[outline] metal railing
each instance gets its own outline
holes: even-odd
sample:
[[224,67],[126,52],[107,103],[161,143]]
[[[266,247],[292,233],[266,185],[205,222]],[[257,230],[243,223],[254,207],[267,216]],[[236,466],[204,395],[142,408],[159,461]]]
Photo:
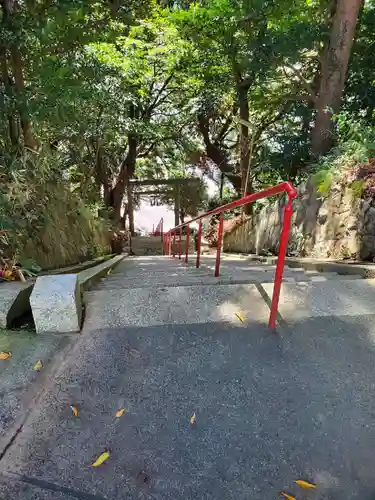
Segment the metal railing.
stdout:
[[202,220],[220,213],[214,277],[220,276],[220,264],[223,236],[224,212],[252,203],[260,199],[272,197],[286,192],[288,199],[283,212],[283,216],[278,257],[276,268],[275,276],[269,321],[269,328],[275,328],[277,316],[280,292],[283,275],[293,209],[292,204],[297,193],[295,188],[291,182],[285,182],[276,186],[251,194],[202,214],[180,225],[175,227],[164,234],[163,239],[163,244],[164,254],[176,256],[176,235],[179,234],[178,245],[178,254],[180,260],[182,255],[182,228],[186,227],[186,243],[184,260],[187,264],[189,253],[190,224],[199,220],[196,249],[196,268],[200,267],[202,229]]

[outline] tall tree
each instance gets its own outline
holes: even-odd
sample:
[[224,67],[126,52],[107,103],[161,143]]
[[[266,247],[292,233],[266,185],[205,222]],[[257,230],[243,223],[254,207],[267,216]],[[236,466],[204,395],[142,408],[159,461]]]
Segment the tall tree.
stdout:
[[0,4],[1,6],[1,15],[2,19],[0,28],[3,34],[1,42],[0,53],[2,72],[2,80],[4,85],[5,95],[13,92],[16,104],[17,116],[8,109],[9,136],[12,144],[16,145],[19,141],[19,123],[22,131],[24,144],[26,147],[32,150],[36,149],[37,143],[33,133],[31,121],[28,110],[28,102],[25,90],[23,55],[22,53],[23,49],[22,14],[20,6],[17,0],[2,0]]
[[349,61],[354,38],[358,15],[363,0],[337,0],[334,6],[334,10],[331,33],[329,41],[323,55],[320,83],[316,106],[317,111],[314,128],[312,134],[312,154],[316,157],[324,154],[331,148],[333,141],[333,128],[332,115],[339,112],[346,78]]

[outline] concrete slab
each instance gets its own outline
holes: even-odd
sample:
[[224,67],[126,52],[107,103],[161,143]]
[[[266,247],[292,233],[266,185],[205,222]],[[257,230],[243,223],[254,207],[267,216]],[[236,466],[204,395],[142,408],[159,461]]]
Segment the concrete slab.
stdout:
[[[360,317],[330,318],[302,321],[292,328],[282,328],[278,337],[255,324],[243,330],[219,323],[84,331],[78,347],[69,361],[0,464],[3,470],[39,479],[80,492],[82,500],[89,494],[112,500],[136,499],[153,500],[275,500],[283,489],[299,499],[330,500],[373,500],[375,489],[374,467],[375,451],[373,396],[375,387],[374,356],[374,315],[366,322]],[[298,477],[317,483],[317,490],[307,495],[294,484]],[[95,457],[109,447],[110,459],[98,469],[89,466]],[[69,406],[73,402],[79,406],[80,414],[77,419],[72,416]],[[116,419],[114,415],[119,407],[127,409],[122,418]],[[193,411],[197,418],[195,426],[188,423]],[[25,500],[17,495],[11,500]]]
[[[34,333],[9,331],[0,333],[0,351],[11,352],[12,356],[7,360],[0,360],[0,453],[9,441],[13,433],[19,426],[21,421],[25,418],[29,406],[35,397],[49,372],[49,367],[56,354],[62,352],[69,344],[69,339],[65,337],[51,336],[46,337],[38,336]],[[43,368],[40,372],[35,372],[33,368],[38,360],[42,360]]]
[[255,285],[205,285],[170,287],[138,288],[119,290],[107,290],[85,293],[86,308],[85,327],[90,328],[112,328],[130,326],[145,326],[169,324],[185,324],[208,323],[220,321],[227,322],[237,326],[243,326],[235,315],[236,312],[242,311],[248,320],[253,321],[266,322],[269,315],[269,310]]
[[30,309],[30,304],[29,300],[34,284],[34,280],[24,283],[19,282],[1,283],[0,286],[0,328],[9,328],[14,320],[19,317]]
[[[279,312],[286,321],[294,321],[304,318],[326,316],[343,316],[366,315],[373,314],[375,310],[375,280],[363,280],[365,279],[356,280],[336,279],[318,283],[314,282],[286,283],[282,284],[280,296],[279,308]],[[272,287],[270,284],[261,285],[270,300],[272,293]]]
[[79,332],[81,327],[82,313],[82,298],[77,274],[66,274],[64,275],[42,276],[37,278],[34,288],[30,297],[30,303],[37,333],[70,333]]

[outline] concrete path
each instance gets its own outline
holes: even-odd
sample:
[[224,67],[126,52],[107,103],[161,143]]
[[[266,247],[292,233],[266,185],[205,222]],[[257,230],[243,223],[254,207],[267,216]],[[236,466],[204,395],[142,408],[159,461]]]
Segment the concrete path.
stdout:
[[[374,370],[375,340],[375,315],[303,318],[291,326],[281,326],[276,336],[247,311],[245,324],[211,316],[206,322],[204,316],[210,305],[220,311],[220,302],[229,298],[217,294],[212,300],[208,291],[195,286],[181,286],[179,291],[184,299],[185,289],[196,290],[194,305],[207,298],[193,321],[178,323],[174,314],[158,315],[156,324],[151,313],[131,310],[123,314],[127,328],[117,326],[112,317],[120,312],[120,305],[134,307],[139,296],[137,290],[100,290],[89,295],[88,319],[78,342],[48,390],[0,461],[0,499],[5,500],[102,500],[145,499],[270,500],[279,498],[279,490],[286,491],[298,499],[375,500]],[[116,308],[103,313],[99,329],[95,324],[101,313],[94,311],[104,294],[117,294]],[[294,483],[298,478],[317,483],[317,489],[307,494]],[[111,456],[101,467],[90,466],[104,450],[109,450]],[[73,417],[70,405],[78,406],[79,416]],[[123,417],[115,418],[115,412],[125,407]],[[192,426],[188,420],[194,412],[197,422]],[[255,309],[264,307],[255,302]]]
[[[60,337],[56,336],[43,337],[37,336],[35,332],[19,331],[1,331],[0,336],[0,352],[11,352],[11,358],[4,360],[0,360],[0,455],[25,420],[30,405],[37,399],[41,389],[51,373],[55,361],[68,349],[70,339],[65,336]],[[39,372],[34,371],[34,367],[38,360],[42,360],[43,370]]]

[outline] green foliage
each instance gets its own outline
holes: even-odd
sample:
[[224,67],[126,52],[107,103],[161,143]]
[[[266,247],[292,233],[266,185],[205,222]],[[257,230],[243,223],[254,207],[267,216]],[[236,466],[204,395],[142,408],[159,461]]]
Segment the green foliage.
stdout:
[[[328,195],[333,182],[348,185],[351,187],[355,198],[362,198],[365,193],[368,182],[371,176],[371,167],[368,173],[367,168],[369,161],[375,155],[375,129],[367,124],[364,120],[356,119],[345,111],[336,117],[337,139],[335,147],[331,150],[329,154],[319,159],[316,163],[311,165],[309,171],[313,173],[313,180],[316,184],[318,192],[324,197]],[[356,178],[359,176],[364,178]]]
[[[58,210],[52,203],[53,186],[61,183],[74,201],[63,220],[68,224],[82,217],[92,229],[101,222],[92,214],[100,209],[113,213],[115,187],[123,187],[128,176],[141,178],[188,177],[195,167],[203,167],[204,175],[221,170],[234,185],[243,175],[243,158],[251,150],[249,162],[249,187],[255,191],[291,178],[301,181],[314,172],[319,191],[324,196],[336,178],[375,154],[374,120],[375,97],[373,72],[375,52],[371,50],[375,19],[373,1],[365,2],[351,60],[343,103],[344,112],[336,117],[337,141],[330,154],[311,164],[310,151],[311,132],[316,110],[322,58],[331,27],[330,4],[319,0],[272,1],[258,0],[202,0],[198,2],[142,0],[118,1],[62,0],[58,2],[19,2],[10,19],[0,6],[0,172],[2,179],[0,211],[0,241],[4,242],[12,232],[12,245],[18,237],[22,243],[32,227],[41,232],[47,229],[51,212]],[[186,188],[182,195],[182,209],[190,215],[228,200],[207,200],[204,180],[198,190]],[[33,154],[25,148],[25,121],[38,146]],[[15,82],[16,70],[11,53],[18,52],[24,85]],[[171,205],[171,197],[160,193],[160,199]],[[55,193],[54,204],[66,202]]]
[[[213,210],[218,207],[229,203],[238,199],[238,195],[234,192],[227,191],[223,193],[223,197],[221,198],[217,195],[210,198],[206,205],[206,210],[209,211]],[[239,215],[241,212],[241,208],[235,209],[224,213],[224,219],[230,219],[235,215]],[[219,218],[219,216],[215,216],[215,220]]]
[[315,183],[317,191],[321,196],[322,197],[327,197],[330,191],[332,185],[333,179],[333,173],[329,170],[320,170],[315,174],[314,174],[312,178],[314,183]]
[[363,197],[365,186],[365,180],[363,179],[359,180],[357,180],[352,182],[350,185],[351,191],[352,189],[353,197],[356,199],[360,199]]
[[1,233],[0,254],[9,257],[16,256],[23,267],[32,271],[40,266],[44,268],[60,267],[81,261],[92,256],[110,252],[108,225],[99,219],[84,206],[83,202],[72,193],[69,184],[62,177],[60,172],[50,166],[59,158],[48,152],[40,151],[38,155],[34,153],[26,153],[17,158],[7,159],[3,158],[0,164],[0,173],[2,181],[0,189],[0,229]]

